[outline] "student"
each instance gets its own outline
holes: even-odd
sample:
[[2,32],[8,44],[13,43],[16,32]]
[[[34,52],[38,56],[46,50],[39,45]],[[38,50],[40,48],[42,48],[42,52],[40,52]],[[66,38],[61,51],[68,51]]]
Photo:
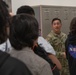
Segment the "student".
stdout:
[[[49,53],[51,53],[55,55],[56,54],[53,48],[49,43],[50,42],[48,42],[41,36],[39,36],[38,39],[38,44],[43,47],[44,47],[45,50]],[[16,15],[17,14],[22,14],[20,13],[28,14],[34,16],[35,16],[35,13],[32,7],[25,5],[20,7],[17,9]]]
[[38,35],[38,23],[36,19],[32,16],[25,14],[19,14],[14,16],[13,15],[12,22],[10,29],[10,34],[9,39],[12,47],[12,51],[11,49],[9,53],[12,54],[10,55],[20,60],[26,64],[29,69],[32,73],[34,75],[52,75],[52,73],[49,63],[47,62],[46,61],[35,54],[32,48],[33,48],[33,46],[37,43]]
[[65,44],[66,50],[66,56],[68,61],[69,67],[70,75],[76,75],[76,17],[74,17],[71,22],[70,25],[70,32],[67,39]]
[[56,52],[57,57],[60,61],[62,66],[61,75],[68,75],[69,74],[68,69],[67,60],[64,58],[66,58],[65,55],[65,40],[67,39],[67,35],[61,31],[62,24],[60,19],[58,18],[54,18],[52,21],[52,29],[50,33],[48,34],[46,39],[53,47]]
[[[50,44],[50,43],[45,40],[42,36],[38,36],[38,42],[37,42],[39,46],[43,47],[44,49],[48,54],[48,55],[53,62],[54,63],[55,63],[58,69],[61,70],[61,65],[59,61],[56,57],[55,54],[56,54],[54,49],[53,48]],[[32,7],[25,5],[20,7],[17,9],[16,15],[17,14],[22,14],[20,13],[28,14],[34,17],[35,15],[35,13]]]
[[[25,65],[25,64],[18,60],[12,57],[8,54],[5,52],[0,51],[0,75],[32,75],[28,69]],[[8,12],[6,3],[2,0],[0,0],[0,44],[4,43],[7,39],[7,25],[9,21],[9,13]]]

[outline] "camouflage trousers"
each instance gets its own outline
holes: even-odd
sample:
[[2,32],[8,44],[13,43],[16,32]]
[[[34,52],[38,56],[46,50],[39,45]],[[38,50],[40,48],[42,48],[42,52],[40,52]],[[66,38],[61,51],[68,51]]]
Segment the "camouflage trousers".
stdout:
[[63,56],[57,55],[57,57],[59,60],[62,66],[62,70],[60,70],[60,75],[70,75],[69,70],[68,62],[67,59],[62,57]]
[[62,70],[60,71],[60,75],[70,75],[68,67],[66,68],[67,67],[62,67]]

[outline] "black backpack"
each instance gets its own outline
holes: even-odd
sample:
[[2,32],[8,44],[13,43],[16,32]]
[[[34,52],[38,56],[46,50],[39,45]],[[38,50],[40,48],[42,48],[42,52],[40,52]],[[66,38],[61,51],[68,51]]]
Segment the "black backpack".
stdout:
[[48,56],[47,52],[41,47],[38,45],[36,46],[35,46],[33,50],[34,50],[35,53],[44,59],[50,64],[53,74],[54,75],[60,75],[58,68],[56,66],[51,60]]
[[32,74],[31,73],[24,63],[10,56],[11,55],[5,52],[2,52],[0,49],[0,75],[34,75]]

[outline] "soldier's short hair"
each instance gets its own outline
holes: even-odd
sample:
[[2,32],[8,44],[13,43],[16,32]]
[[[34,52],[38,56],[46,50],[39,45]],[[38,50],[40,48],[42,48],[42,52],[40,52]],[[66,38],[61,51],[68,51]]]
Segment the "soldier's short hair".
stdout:
[[61,20],[58,18],[53,18],[52,21],[52,25],[55,20],[59,20],[61,24]]

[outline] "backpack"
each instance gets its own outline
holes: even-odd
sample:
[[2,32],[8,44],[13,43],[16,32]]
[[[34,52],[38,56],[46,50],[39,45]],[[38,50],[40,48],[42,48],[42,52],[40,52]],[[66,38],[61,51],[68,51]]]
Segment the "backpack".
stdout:
[[56,64],[54,64],[50,58],[49,58],[47,53],[43,48],[38,45],[36,45],[33,50],[34,50],[35,53],[44,59],[50,64],[52,72],[53,72],[53,75],[60,75],[58,68],[57,69]]
[[33,75],[31,73],[25,64],[17,59],[10,56],[11,55],[5,52],[2,52],[0,49],[0,75]]
[[65,43],[66,53],[66,55],[68,62],[70,75],[76,75],[76,40],[74,40],[74,37],[73,40],[75,41],[70,41],[69,38],[72,36],[69,36]]

